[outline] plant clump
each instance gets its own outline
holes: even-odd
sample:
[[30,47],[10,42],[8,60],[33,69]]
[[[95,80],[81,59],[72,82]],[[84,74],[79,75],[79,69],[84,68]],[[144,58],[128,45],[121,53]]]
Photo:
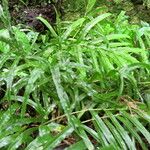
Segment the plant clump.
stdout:
[[[60,20],[58,13],[55,25],[54,27],[48,19],[41,16],[36,17],[45,27],[46,32],[38,32],[23,26],[13,24],[9,14],[7,1],[3,0],[2,7],[0,4],[0,17],[3,26],[0,30],[0,123],[0,149],[4,149],[14,150],[19,149],[32,150],[36,149],[45,150],[56,150],[60,149],[71,150],[104,150],[109,149],[122,150],[135,150],[137,149],[146,150],[150,149],[150,84],[150,25],[144,21],[140,24],[131,24],[129,21],[125,11],[121,11],[117,16],[102,7],[95,7],[98,5],[96,0],[92,0],[87,1],[83,12],[76,19]],[[33,18],[32,13],[39,13],[36,9],[31,12],[26,7],[27,21],[37,24]]]

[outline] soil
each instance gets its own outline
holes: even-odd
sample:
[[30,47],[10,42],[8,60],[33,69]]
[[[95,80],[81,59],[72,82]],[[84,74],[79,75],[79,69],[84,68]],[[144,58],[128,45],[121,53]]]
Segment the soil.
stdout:
[[45,30],[45,26],[38,20],[37,21],[36,17],[41,16],[45,19],[51,24],[52,24],[53,26],[56,21],[56,14],[55,7],[59,13],[61,10],[60,5],[61,7],[61,0],[57,0],[59,1],[56,3],[42,3],[40,4],[36,3],[32,3],[32,2],[27,5],[24,5],[20,3],[16,0],[10,0],[9,3],[9,10],[12,18],[13,24],[23,24],[27,25],[27,26],[32,28],[39,32],[43,31]]
[[[39,15],[46,19],[51,25],[54,25],[56,21],[56,15],[55,8],[57,8],[57,11],[62,13],[62,7],[64,7],[66,8],[66,6],[64,6],[65,2],[67,1],[63,0],[64,4],[63,2],[62,4],[62,0],[58,0],[57,3],[40,3],[29,0],[28,4],[25,5],[17,0],[10,0],[9,3],[9,7],[14,24],[18,24],[18,23],[27,25],[27,26],[32,28],[39,32],[40,32],[45,30],[45,26],[39,21],[35,18]],[[113,13],[116,13],[116,16],[122,10],[126,11],[126,13],[129,17],[130,22],[133,23],[140,23],[141,20],[146,22],[150,23],[150,9],[143,5],[142,0],[127,0],[121,2],[123,3],[117,4],[112,1],[104,1],[104,5],[108,7],[108,10]],[[65,10],[66,15],[62,14],[68,18],[71,18],[69,17],[73,15],[77,16],[77,12],[74,11],[73,14],[69,12],[70,11]],[[102,4],[99,1],[100,5]],[[75,18],[77,17],[72,17]]]

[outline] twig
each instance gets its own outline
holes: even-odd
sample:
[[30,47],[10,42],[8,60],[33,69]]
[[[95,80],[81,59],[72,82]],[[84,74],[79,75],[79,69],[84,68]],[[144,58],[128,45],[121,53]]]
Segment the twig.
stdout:
[[[93,111],[103,111],[101,110],[105,111],[116,110],[114,111],[123,110],[127,110],[125,109],[110,109],[112,108],[108,109],[97,108],[95,109],[86,109],[74,112],[70,113],[69,115],[72,115],[77,114],[82,112]],[[64,118],[67,116],[65,113],[64,115],[62,115],[53,119],[50,120],[42,124],[44,124],[44,125],[57,120]],[[105,118],[106,116],[104,116],[100,118]],[[109,116],[107,116],[107,117],[108,117]]]

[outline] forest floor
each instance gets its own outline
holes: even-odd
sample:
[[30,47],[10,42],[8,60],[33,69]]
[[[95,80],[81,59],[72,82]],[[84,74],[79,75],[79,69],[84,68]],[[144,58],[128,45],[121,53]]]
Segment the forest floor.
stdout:
[[[9,1],[10,5],[10,8],[9,8],[14,22],[18,24],[19,23],[25,24],[34,28],[35,28],[35,26],[37,31],[41,31],[45,29],[44,28],[41,23],[37,22],[35,18],[40,15],[41,15],[51,23],[53,24],[55,21],[55,13],[54,4],[56,8],[58,8],[61,13],[62,18],[68,20],[75,19],[82,15],[82,9],[84,12],[84,6],[81,5],[80,7],[76,8],[75,8],[72,6],[66,6],[66,3],[50,4],[43,4],[31,3],[26,5],[21,3],[18,4],[18,1],[11,0]],[[141,3],[133,3],[130,1],[126,1],[119,4],[115,4],[114,2],[110,1],[102,1],[97,4],[101,7],[103,7],[107,9],[105,10],[111,12],[114,14],[118,15],[121,11],[125,11],[127,16],[129,17],[129,21],[133,24],[136,24],[141,22],[142,21],[150,23],[150,8],[148,8]]]

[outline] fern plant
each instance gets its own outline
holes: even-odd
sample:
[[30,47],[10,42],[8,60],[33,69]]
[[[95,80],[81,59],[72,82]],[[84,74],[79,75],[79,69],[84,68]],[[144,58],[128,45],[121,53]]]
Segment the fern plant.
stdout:
[[57,23],[56,27],[52,27],[43,17],[37,17],[48,29],[47,34],[43,35],[39,33],[11,26],[11,31],[7,26],[0,30],[0,91],[1,95],[0,104],[1,108],[0,117],[0,148],[13,150],[18,149],[27,149],[25,150],[39,149],[47,150],[56,148],[63,143],[66,150],[71,150],[78,149],[82,150],[87,149],[91,150],[98,149],[137,149],[137,147],[145,150],[149,149],[150,139],[150,130],[149,125],[150,121],[149,102],[149,87],[150,79],[149,72],[150,70],[148,49],[150,44],[150,29],[149,25],[145,23],[141,26],[129,24],[123,11],[117,18],[109,13],[102,13],[100,8],[92,10],[92,6],[97,2],[94,0],[89,2],[86,8],[85,16],[75,21],[64,22],[57,19]]

